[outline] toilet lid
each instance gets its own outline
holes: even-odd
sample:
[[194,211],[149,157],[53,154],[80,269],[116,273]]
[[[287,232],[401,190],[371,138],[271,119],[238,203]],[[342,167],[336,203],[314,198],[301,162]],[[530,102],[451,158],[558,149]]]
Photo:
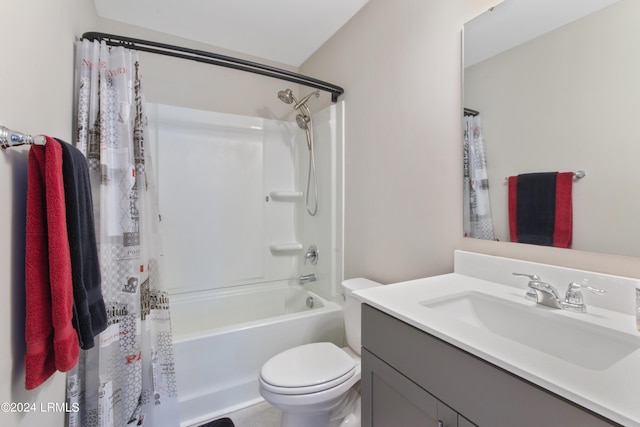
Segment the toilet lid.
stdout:
[[[355,360],[334,344],[326,342],[322,342],[299,346],[285,351],[273,357],[264,364],[261,371],[261,379],[267,384],[279,389],[295,389],[289,392],[294,393],[320,391],[332,387],[345,381],[355,374]],[[309,391],[300,391],[307,388],[314,389]],[[282,390],[278,392],[288,392]]]

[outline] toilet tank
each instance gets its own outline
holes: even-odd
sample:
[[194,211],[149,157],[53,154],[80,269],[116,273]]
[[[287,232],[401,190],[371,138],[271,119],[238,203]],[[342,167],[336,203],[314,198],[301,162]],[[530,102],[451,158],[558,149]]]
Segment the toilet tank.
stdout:
[[361,354],[361,301],[353,292],[360,290],[382,285],[383,284],[364,278],[356,278],[343,281],[342,286],[345,298],[345,302],[343,307],[345,332],[347,343],[350,348],[358,354]]

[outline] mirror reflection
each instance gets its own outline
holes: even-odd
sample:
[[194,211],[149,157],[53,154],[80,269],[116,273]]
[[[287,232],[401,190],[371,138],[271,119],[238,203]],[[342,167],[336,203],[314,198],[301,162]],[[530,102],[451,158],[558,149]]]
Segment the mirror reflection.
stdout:
[[[636,127],[640,113],[640,54],[636,51],[640,41],[640,3],[636,0],[603,1],[565,0],[507,0],[464,26],[464,106],[480,114],[465,117],[466,142],[471,148],[467,153],[469,164],[478,170],[464,167],[473,191],[465,190],[465,236],[512,242],[509,224],[509,186],[507,178],[523,174],[586,171],[586,178],[572,180],[572,241],[569,247],[580,250],[640,256],[640,203],[637,168],[640,157],[640,133]],[[539,20],[544,28],[528,28]],[[478,138],[485,143],[482,151],[475,142]],[[527,34],[512,34],[515,29]]]

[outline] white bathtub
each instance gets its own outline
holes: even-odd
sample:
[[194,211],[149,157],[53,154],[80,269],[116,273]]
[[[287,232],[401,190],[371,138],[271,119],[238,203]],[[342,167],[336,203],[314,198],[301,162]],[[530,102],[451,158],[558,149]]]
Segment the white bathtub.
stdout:
[[[181,427],[189,426],[262,401],[258,391],[258,375],[263,364],[272,356],[291,347],[316,341],[329,341],[341,346],[343,341],[343,319],[340,305],[327,301],[296,284],[272,283],[246,287],[241,290],[221,291],[188,295],[173,295],[171,302],[171,309],[176,371],[181,415]],[[314,308],[308,308],[306,302],[308,296],[314,299]]]

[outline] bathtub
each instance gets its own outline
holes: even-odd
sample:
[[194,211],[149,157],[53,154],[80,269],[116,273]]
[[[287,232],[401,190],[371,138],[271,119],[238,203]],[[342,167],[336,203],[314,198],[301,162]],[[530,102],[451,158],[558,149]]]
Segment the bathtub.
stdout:
[[[341,305],[326,300],[296,284],[284,282],[246,286],[239,290],[227,290],[171,296],[171,310],[175,363],[182,427],[190,426],[262,401],[258,391],[258,375],[263,364],[274,355],[286,349],[303,344],[321,341],[329,341],[341,346],[344,334]],[[313,300],[313,307],[308,307],[307,301],[310,296]]]

